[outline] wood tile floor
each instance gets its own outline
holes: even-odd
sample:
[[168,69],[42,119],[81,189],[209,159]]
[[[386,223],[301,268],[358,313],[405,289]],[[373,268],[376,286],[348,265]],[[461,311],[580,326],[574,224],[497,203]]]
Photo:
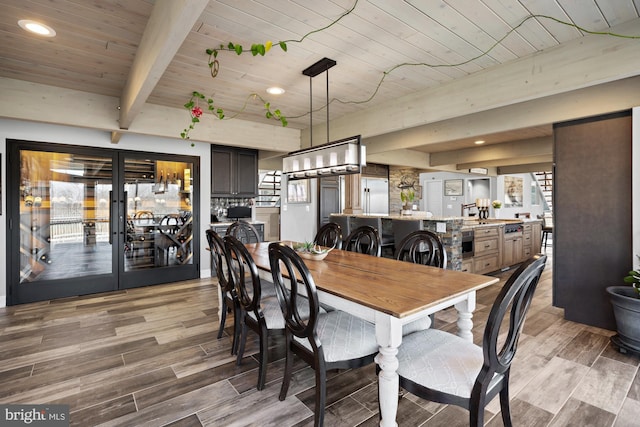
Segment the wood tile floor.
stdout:
[[[287,398],[283,403],[278,400],[283,364],[282,339],[272,340],[267,388],[260,392],[254,388],[257,378],[256,341],[251,341],[240,367],[230,355],[230,338],[216,339],[218,320],[216,283],[209,278],[118,292],[9,307],[0,309],[0,403],[58,403],[70,405],[72,426],[112,425],[117,426],[313,426],[314,373],[300,362]],[[518,426],[638,426],[640,418],[640,358],[619,354],[609,343],[611,332],[563,320],[562,311],[551,306],[551,264],[549,260],[529,314],[513,368],[511,382],[513,423]],[[377,426],[377,389],[374,366],[360,369],[332,372],[328,385],[327,426]],[[400,426],[467,426],[467,412],[455,407],[423,402],[408,393],[400,401],[398,420]],[[478,309],[474,316],[474,335],[479,341],[488,309],[499,289],[497,285],[478,294]],[[454,331],[455,312],[448,310],[436,315],[436,327]],[[496,398],[487,408],[487,426],[502,426],[498,402]],[[510,273],[503,273],[501,283]]]

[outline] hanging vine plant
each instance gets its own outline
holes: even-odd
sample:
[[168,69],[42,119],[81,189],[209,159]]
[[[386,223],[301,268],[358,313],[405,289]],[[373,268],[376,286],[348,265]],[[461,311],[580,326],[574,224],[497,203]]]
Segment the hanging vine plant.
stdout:
[[[363,104],[371,101],[377,94],[386,77],[397,69],[408,66],[423,66],[432,68],[455,67],[470,63],[487,55],[509,36],[530,19],[546,19],[561,24],[573,27],[586,34],[604,35],[632,39],[640,39],[640,36],[618,34],[610,32],[591,31],[570,22],[566,22],[547,15],[532,14],[523,18],[519,24],[512,28],[502,37],[485,50],[470,59],[454,64],[432,64],[424,62],[397,64],[384,71],[376,87],[370,96],[361,100],[343,100],[336,98],[331,99],[330,104],[335,101],[345,104]],[[206,97],[195,90],[188,102],[184,104],[184,108],[188,110],[191,118],[189,126],[180,134],[183,139],[189,139],[189,133],[199,121],[204,112],[199,105],[199,101],[203,101],[206,105],[206,109],[219,119],[233,119],[245,111],[249,100],[258,99],[264,106],[266,118],[279,121],[284,128],[289,122],[279,109],[271,110],[271,104],[263,99],[260,95],[253,93],[248,96],[242,108],[234,115],[227,117],[222,108],[214,106],[214,99]],[[222,52],[235,52],[238,56],[249,52],[254,56],[264,56],[271,50],[274,44],[271,40],[263,44],[252,44],[249,50],[240,45],[229,41],[226,45],[222,44],[217,48],[206,49],[211,77],[215,78],[218,74],[220,66],[218,55]],[[355,0],[353,6],[329,24],[306,34],[298,40],[290,40],[280,41],[276,43],[285,53],[288,49],[288,43],[299,43],[312,34],[326,30],[337,23],[343,18],[351,13],[357,6],[359,0]],[[290,118],[298,118],[310,113],[308,113]]]
[[[189,139],[189,132],[194,129],[195,125],[199,123],[204,111],[200,105],[200,101],[206,104],[206,109],[219,119],[222,120],[226,118],[224,110],[214,105],[214,100],[194,90],[190,99],[183,107],[188,110],[191,117],[191,121],[188,127],[183,130],[180,135],[182,139]],[[285,128],[288,124],[287,119],[282,114],[280,110],[276,109],[272,111],[270,102],[265,101],[259,94],[253,93],[247,97],[241,110],[237,113],[227,118],[232,120],[245,110],[250,99],[257,99],[263,104],[265,111],[265,118],[279,121]]]
[[[235,118],[245,110],[249,100],[253,99],[257,99],[263,104],[265,111],[265,117],[268,119],[273,119],[280,122],[284,128],[288,125],[287,119],[278,108],[272,111],[271,104],[263,99],[260,95],[253,93],[248,96],[242,108],[237,113],[232,116],[227,117],[223,109],[219,107],[214,106],[214,100],[205,96],[201,92],[193,91],[190,99],[184,104],[184,108],[188,110],[190,117],[190,121],[189,126],[182,131],[180,135],[182,139],[189,139],[189,134],[199,122],[204,112],[199,105],[199,101],[203,101],[207,105],[206,109],[216,117],[221,120]],[[258,43],[252,44],[250,49],[245,49],[242,45],[231,42],[226,45],[222,44],[217,48],[209,48],[205,50],[209,57],[208,61],[211,77],[214,78],[218,75],[220,65],[218,59],[219,53],[224,51],[235,52],[238,56],[246,53],[250,53],[254,56],[258,55],[263,56],[273,48],[274,44],[271,40],[263,44]],[[290,40],[280,41],[276,43],[285,53],[288,48],[287,43],[301,43],[304,39],[313,34],[324,30],[334,25],[354,10],[359,0],[355,0],[354,5],[339,17],[326,26],[312,31],[306,34],[298,40]]]

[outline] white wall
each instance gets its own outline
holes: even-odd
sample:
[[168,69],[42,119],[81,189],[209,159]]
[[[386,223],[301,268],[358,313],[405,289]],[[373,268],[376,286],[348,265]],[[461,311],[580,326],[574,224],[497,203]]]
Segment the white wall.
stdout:
[[304,241],[312,241],[317,230],[317,209],[318,205],[317,184],[317,179],[310,179],[309,183],[311,199],[311,203],[287,203],[287,179],[283,175],[281,187],[281,240]]
[[[437,172],[433,173],[420,173],[420,183],[425,181],[436,180],[463,179],[463,196],[443,196],[443,216],[460,216],[462,204],[472,203],[476,202],[474,196],[469,194],[469,188],[468,181],[486,178],[490,179],[490,195],[485,196],[493,200],[502,200],[504,203],[504,176],[486,176],[465,174],[448,172]],[[542,199],[540,199],[540,205],[531,205],[531,194],[529,190],[533,179],[530,174],[514,174],[508,176],[519,177],[523,179],[523,207],[507,207],[503,205],[500,215],[501,219],[515,218],[515,213],[529,212],[534,219],[537,215],[542,214],[544,207]],[[490,216],[493,216],[493,210],[490,210]],[[429,210],[428,205],[424,209]],[[469,213],[465,210],[465,216]],[[478,212],[474,208],[473,212]]]
[[[7,153],[7,146],[6,139],[17,139],[104,148],[112,148],[128,150],[179,154],[200,157],[200,168],[201,172],[200,183],[201,198],[200,212],[194,212],[194,216],[199,214],[201,219],[200,224],[202,228],[208,226],[210,215],[210,172],[211,168],[210,149],[210,144],[196,142],[194,148],[187,142],[180,139],[124,134],[118,144],[111,144],[110,132],[83,128],[27,122],[18,120],[0,119],[0,153],[2,153],[2,212],[4,217],[0,219],[0,244],[5,258],[6,238],[7,233],[6,222],[6,201],[8,192],[13,189],[8,188],[6,175]],[[0,265],[0,307],[6,306],[6,257]],[[201,277],[210,277],[210,260],[208,251],[202,249],[206,245],[201,243]],[[204,242],[204,230],[193,230],[202,234],[201,242]]]

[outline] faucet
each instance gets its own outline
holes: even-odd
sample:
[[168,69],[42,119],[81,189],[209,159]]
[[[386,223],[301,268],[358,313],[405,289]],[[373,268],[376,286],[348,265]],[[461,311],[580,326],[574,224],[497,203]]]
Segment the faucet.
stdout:
[[476,203],[471,203],[467,204],[462,204],[461,207],[461,216],[464,216],[464,210],[467,209],[474,207],[476,207]]

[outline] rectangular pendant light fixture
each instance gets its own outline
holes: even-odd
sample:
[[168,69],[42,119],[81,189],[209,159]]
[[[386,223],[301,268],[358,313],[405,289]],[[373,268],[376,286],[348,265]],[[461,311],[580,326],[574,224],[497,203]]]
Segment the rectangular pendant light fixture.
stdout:
[[[361,166],[366,164],[366,158],[365,147],[361,145],[361,136],[359,135],[320,145],[313,147],[313,123],[312,119],[313,107],[311,103],[310,108],[310,141],[311,147],[289,153],[283,160],[283,172],[289,180],[303,179],[321,176],[355,174],[361,172]],[[328,70],[336,65],[336,61],[325,57],[304,70],[302,74],[310,77],[310,92],[311,92],[311,79],[323,72],[327,72],[327,117],[326,121],[327,131],[327,142],[329,138],[329,104],[328,81]],[[310,94],[310,102],[312,102],[312,92]]]
[[355,136],[300,150],[289,153],[283,160],[283,173],[286,174],[289,180],[312,178],[320,176],[341,175],[360,173],[366,158],[365,147],[361,145],[361,135]]

